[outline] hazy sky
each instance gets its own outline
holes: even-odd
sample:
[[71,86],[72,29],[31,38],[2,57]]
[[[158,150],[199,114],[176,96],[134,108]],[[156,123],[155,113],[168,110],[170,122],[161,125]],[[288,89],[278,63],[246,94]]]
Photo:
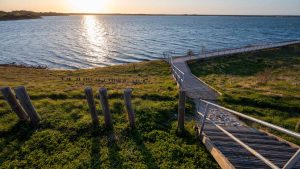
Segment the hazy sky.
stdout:
[[0,10],[8,11],[15,10],[22,10],[20,9],[45,12],[45,11],[66,12],[80,12],[103,13],[144,13],[151,14],[155,13],[164,14],[246,14],[260,14],[264,15],[268,14],[275,15],[300,15],[300,0],[0,0]]

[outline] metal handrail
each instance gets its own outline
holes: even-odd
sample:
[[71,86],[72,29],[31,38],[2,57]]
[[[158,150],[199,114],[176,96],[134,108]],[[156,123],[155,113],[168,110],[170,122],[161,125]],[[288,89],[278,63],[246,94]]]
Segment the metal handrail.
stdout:
[[[300,43],[300,41],[298,38],[297,40],[283,41],[281,42],[267,43],[252,45],[244,46],[233,48],[208,50],[203,52],[203,51],[198,52],[194,52],[194,57],[199,57],[203,56],[206,57],[207,55],[216,54],[218,55],[216,56],[223,55],[238,53],[241,53],[246,52],[253,51],[270,48],[278,47],[288,45],[297,44],[295,43]],[[175,54],[175,51],[165,51],[167,52],[163,52],[163,57],[164,59],[168,59],[169,55]],[[183,56],[176,56],[179,57],[188,57],[185,55],[181,55]]]
[[[201,138],[204,127],[205,121],[208,120],[214,124],[212,125],[214,125],[224,133],[239,144],[246,149],[252,154],[261,160],[270,167],[274,169],[278,169],[280,168],[270,161],[239,139],[237,138],[229,132],[219,125],[214,122],[208,118],[207,117],[209,111],[208,110],[208,106],[212,105],[216,107],[227,111],[233,114],[246,119],[260,124],[273,129],[284,133],[297,138],[300,138],[300,134],[283,128],[269,123],[252,117],[246,115],[238,112],[218,105],[201,99],[199,100],[205,103],[206,103],[205,112],[204,110],[203,115],[202,115],[198,108],[197,113],[203,117],[200,131],[199,134]],[[285,165],[282,169],[291,169],[296,163],[300,158],[300,148],[290,159]]]
[[[212,123],[224,133],[239,144],[246,149],[252,154],[264,162],[265,164],[274,169],[279,169],[279,167],[250,147],[242,141],[236,137],[219,125],[215,123],[208,118],[207,117],[208,112],[207,110],[209,105],[212,105],[219,108],[227,111],[235,115],[249,120],[260,124],[278,131],[282,132],[286,134],[297,138],[300,139],[300,134],[283,128],[264,121],[251,117],[233,110],[229,109],[226,108],[213,103],[203,100],[199,100],[202,101],[207,104],[203,116],[198,110],[197,113],[204,117],[203,118],[200,131],[200,137],[201,137],[204,127],[206,119],[207,120],[211,121]],[[300,43],[300,41],[293,41],[289,42],[274,44],[269,44],[261,46],[253,46],[233,49],[221,51],[217,51],[217,55],[223,55],[235,53],[239,53],[249,51],[253,51],[268,48],[272,48],[291,44]],[[184,80],[184,72],[181,71],[178,67],[174,65],[172,56],[168,56],[167,58],[165,57],[171,66],[172,70],[172,72],[177,82],[179,83],[180,87],[182,87],[182,83]],[[300,148],[290,159],[285,165],[282,169],[289,169],[293,167],[300,158]],[[205,54],[203,55],[207,56],[207,54],[214,54],[212,53],[202,53],[198,55]],[[180,76],[181,73],[183,77]],[[179,77],[179,82],[178,80]]]
[[[184,82],[185,73],[178,68],[173,62],[173,57],[169,55],[171,55],[171,53],[166,53],[168,52],[164,53],[165,58],[167,62],[171,65],[172,70],[172,74],[173,74],[177,82],[179,83],[180,87],[182,87],[182,83]],[[169,56],[166,56],[167,55]]]
[[278,126],[272,124],[249,116],[233,110],[229,109],[213,103],[203,100],[199,99],[203,102],[214,106],[227,111],[233,114],[243,118],[260,124],[267,127],[281,132],[296,138],[300,139],[300,134]]
[[287,45],[293,44],[300,43],[300,40],[293,40],[295,41],[291,41],[276,43],[264,44],[260,45],[256,45],[240,47],[236,48],[224,49],[219,50],[219,49],[207,51],[205,52],[199,52],[198,57],[200,57],[202,55],[207,56],[208,54],[212,54],[217,53],[217,55],[222,55],[234,53],[240,53],[249,51],[253,51],[262,49],[271,48]]
[[[202,115],[199,111],[198,114],[202,116],[204,117],[203,118],[202,127],[200,133],[200,138],[201,136],[201,131],[203,131],[203,127],[204,127],[205,120],[209,120],[214,125],[224,133],[243,147],[247,150],[252,154],[261,160],[266,164],[273,169],[280,169],[276,165],[266,158],[256,151],[250,147],[245,143],[230,133],[222,127],[219,125],[215,123],[208,118],[206,118],[208,112],[206,109],[206,112]],[[207,109],[207,106],[206,108]]]

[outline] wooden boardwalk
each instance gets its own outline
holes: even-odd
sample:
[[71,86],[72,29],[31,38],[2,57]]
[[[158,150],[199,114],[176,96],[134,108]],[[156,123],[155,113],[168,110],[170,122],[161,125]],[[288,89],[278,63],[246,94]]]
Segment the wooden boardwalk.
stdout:
[[[296,41],[260,46],[255,46],[209,53],[198,56],[186,57],[180,57],[168,59],[172,67],[174,77],[181,87],[181,90],[186,91],[187,96],[193,99],[197,105],[196,126],[197,132],[200,136],[201,140],[222,168],[239,168],[243,169],[262,168],[287,168],[300,169],[300,147],[263,131],[247,126],[237,118],[238,113],[214,104],[217,98],[219,93],[191,73],[189,68],[186,63],[187,61],[197,59],[212,57],[217,57],[226,55],[277,47],[300,43],[300,41]],[[285,129],[269,124],[265,124],[270,128],[279,130],[300,139],[300,134],[298,133],[287,131]],[[294,164],[293,167],[285,166],[291,158]],[[263,125],[267,122],[258,121],[257,122]],[[251,117],[245,118],[252,121]],[[298,157],[294,155],[298,153]],[[294,156],[297,158],[292,158]]]

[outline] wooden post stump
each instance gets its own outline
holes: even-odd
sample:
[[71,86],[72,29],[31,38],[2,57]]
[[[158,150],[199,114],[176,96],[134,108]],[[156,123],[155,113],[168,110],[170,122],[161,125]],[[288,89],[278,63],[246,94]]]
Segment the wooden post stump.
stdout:
[[131,128],[135,128],[135,116],[134,111],[132,107],[131,97],[132,91],[132,89],[125,89],[124,92],[124,102],[127,110],[128,116],[129,121]]
[[6,88],[2,88],[1,91],[4,97],[4,98],[10,106],[12,110],[16,113],[20,121],[26,121],[28,120],[28,116],[17,100],[12,91],[10,87],[4,87]]
[[100,88],[99,91],[99,95],[102,108],[104,116],[106,128],[107,126],[108,128],[112,127],[112,122],[109,106],[107,93],[107,89],[105,88]]
[[21,86],[22,87],[17,87],[15,90],[16,95],[20,102],[20,103],[30,118],[31,122],[36,127],[41,119],[40,115],[37,113],[31,101],[29,96],[26,91],[25,87]]
[[99,125],[99,120],[97,115],[95,103],[93,95],[93,92],[91,87],[88,87],[85,89],[85,93],[89,108],[89,111],[91,115],[92,121],[94,125]]
[[295,129],[298,133],[300,130],[300,119],[299,119],[297,124],[296,125]]
[[181,90],[180,89],[179,97],[178,112],[178,127],[180,132],[184,131],[184,125],[185,109],[186,95],[185,91]]

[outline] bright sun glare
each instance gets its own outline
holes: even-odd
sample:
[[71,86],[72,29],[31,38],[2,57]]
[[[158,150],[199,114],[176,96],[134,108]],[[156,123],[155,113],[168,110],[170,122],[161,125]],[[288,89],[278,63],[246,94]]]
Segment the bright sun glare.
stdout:
[[88,13],[95,13],[104,12],[105,8],[105,2],[108,0],[68,0],[68,2],[73,10],[77,12]]

